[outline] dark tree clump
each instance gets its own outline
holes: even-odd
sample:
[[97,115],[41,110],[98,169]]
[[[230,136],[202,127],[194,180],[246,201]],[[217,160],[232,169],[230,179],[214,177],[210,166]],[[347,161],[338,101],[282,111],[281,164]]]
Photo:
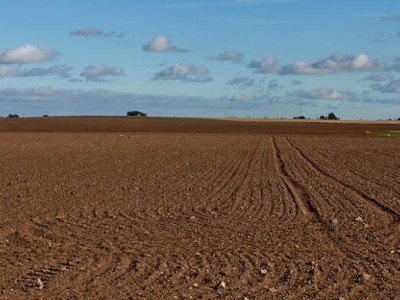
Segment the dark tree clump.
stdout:
[[6,117],[9,118],[19,118],[19,115],[17,114],[10,114]]
[[331,113],[328,114],[328,116],[321,115],[319,118],[321,120],[340,120],[335,114],[331,112]]
[[334,113],[329,113],[327,119],[330,120],[338,120],[338,119]]
[[138,116],[143,117],[147,116],[147,114],[140,111],[128,111],[126,115],[129,116]]

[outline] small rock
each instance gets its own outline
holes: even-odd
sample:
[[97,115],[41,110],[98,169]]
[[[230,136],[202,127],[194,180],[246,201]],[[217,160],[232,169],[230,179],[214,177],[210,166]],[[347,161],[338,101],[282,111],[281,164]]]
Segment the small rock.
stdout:
[[261,269],[260,272],[262,275],[266,275],[267,274],[267,270],[265,269]]
[[196,217],[194,216],[190,216],[189,220],[190,219],[192,221],[196,219]]
[[336,219],[333,219],[332,222],[332,224],[336,225],[340,222]]
[[221,281],[218,287],[221,288],[226,288],[226,283],[223,281]]
[[279,292],[278,291],[278,289],[274,287],[270,288],[269,287],[269,291],[273,293]]
[[360,216],[356,218],[355,221],[359,222],[363,222],[364,221],[363,218],[361,218]]
[[366,273],[363,274],[363,279],[367,281],[371,279],[372,276]]
[[343,297],[339,297],[339,300],[347,300]]
[[44,285],[41,279],[39,278],[37,278],[37,285],[39,290],[43,290],[44,286]]
[[193,285],[196,289],[197,287],[198,289],[199,285],[198,283],[194,283]]

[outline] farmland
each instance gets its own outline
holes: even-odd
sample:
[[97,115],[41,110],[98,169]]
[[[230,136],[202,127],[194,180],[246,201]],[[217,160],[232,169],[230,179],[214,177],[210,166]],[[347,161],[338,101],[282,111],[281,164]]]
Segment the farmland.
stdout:
[[399,130],[399,124],[299,122],[251,122],[198,119],[156,119],[99,118],[55,118],[0,120],[0,299],[40,299],[47,298],[70,299],[275,299],[386,299],[396,299],[400,293],[400,141],[366,135],[364,131],[382,131]]

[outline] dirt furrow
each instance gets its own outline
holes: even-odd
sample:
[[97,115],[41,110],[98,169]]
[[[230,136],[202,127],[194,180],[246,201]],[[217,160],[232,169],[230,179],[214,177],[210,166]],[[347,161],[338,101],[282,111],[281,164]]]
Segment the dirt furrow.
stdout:
[[305,162],[308,166],[326,178],[327,181],[333,181],[337,184],[341,185],[350,192],[353,196],[373,210],[384,217],[392,221],[396,222],[400,221],[400,215],[388,207],[380,203],[380,202],[373,198],[360,191],[340,180],[329,174],[323,170],[305,155],[299,148],[295,146],[285,137],[285,141],[294,149],[295,149],[298,154]]
[[309,197],[297,182],[290,178],[287,172],[279,151],[276,145],[275,138],[276,137],[272,137],[272,145],[274,153],[274,159],[277,172],[279,176],[282,180],[287,188],[288,191],[296,203],[296,204],[306,219],[311,219],[318,220],[319,217],[317,209],[312,205],[308,199]]

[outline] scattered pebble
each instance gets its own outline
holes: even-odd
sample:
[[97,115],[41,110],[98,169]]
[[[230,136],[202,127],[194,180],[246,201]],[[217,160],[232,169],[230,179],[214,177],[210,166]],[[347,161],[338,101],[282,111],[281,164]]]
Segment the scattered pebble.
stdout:
[[198,289],[199,285],[198,283],[194,283],[193,285],[196,289],[197,287]]
[[364,221],[363,218],[361,218],[360,216],[356,218],[355,221],[359,222],[363,222]]
[[372,276],[366,273],[364,273],[363,276],[364,280],[368,281],[369,280],[370,280]]
[[336,225],[340,222],[336,219],[333,219],[332,222],[332,224]]
[[262,275],[266,275],[267,274],[267,270],[265,269],[261,269],[260,272]]
[[39,278],[37,278],[37,285],[39,290],[43,290],[44,286],[44,285],[41,279]]
[[226,288],[226,283],[223,281],[221,281],[219,285],[219,288]]

